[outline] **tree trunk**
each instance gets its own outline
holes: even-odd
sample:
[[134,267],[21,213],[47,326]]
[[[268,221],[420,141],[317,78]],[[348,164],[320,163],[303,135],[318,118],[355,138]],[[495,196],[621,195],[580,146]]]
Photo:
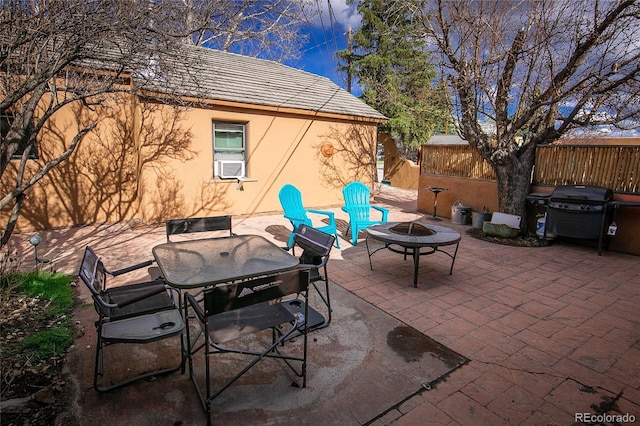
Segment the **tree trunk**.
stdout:
[[518,155],[513,154],[508,156],[499,164],[494,165],[494,169],[497,177],[497,184],[499,211],[505,213],[521,216],[521,229],[526,228],[527,219],[526,214],[526,198],[529,193],[532,173],[535,159],[535,144],[530,144],[521,148]]
[[0,233],[0,248],[4,247],[8,242],[13,232],[18,219],[20,214],[25,197],[24,193],[20,192],[19,194],[14,197],[14,205],[12,209],[5,228],[4,232]]

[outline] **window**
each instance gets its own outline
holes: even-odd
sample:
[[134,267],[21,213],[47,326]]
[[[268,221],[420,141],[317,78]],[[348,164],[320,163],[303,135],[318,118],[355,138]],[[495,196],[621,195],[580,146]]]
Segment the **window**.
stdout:
[[246,177],[246,124],[213,122],[213,129],[214,170],[214,177],[223,178],[235,178]]
[[[0,139],[4,140],[8,133],[13,122],[14,118],[13,114],[6,114],[0,114]],[[24,147],[18,147],[18,148],[11,158],[15,160],[16,159],[20,160],[24,151]],[[28,158],[31,159],[37,159],[37,147],[34,145],[31,150],[30,154]]]

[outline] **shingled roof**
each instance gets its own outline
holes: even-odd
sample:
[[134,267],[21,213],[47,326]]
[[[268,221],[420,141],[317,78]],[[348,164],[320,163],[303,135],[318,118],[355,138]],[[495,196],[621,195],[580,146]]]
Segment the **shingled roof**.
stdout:
[[184,45],[180,54],[174,60],[163,58],[162,64],[172,62],[168,70],[163,70],[163,78],[155,79],[145,76],[144,81],[145,86],[161,92],[168,91],[174,94],[204,99],[235,102],[272,107],[276,109],[298,109],[316,113],[337,114],[368,119],[376,121],[386,120],[385,116],[359,99],[337,85],[327,78],[297,69],[275,62],[196,46]]

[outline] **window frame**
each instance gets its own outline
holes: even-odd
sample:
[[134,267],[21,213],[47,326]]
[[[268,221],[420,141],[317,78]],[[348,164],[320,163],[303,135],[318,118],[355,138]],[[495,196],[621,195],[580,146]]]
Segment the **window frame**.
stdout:
[[[213,161],[214,165],[213,170],[213,175],[214,179],[238,179],[247,177],[247,122],[242,122],[222,121],[212,120],[212,139]],[[217,138],[216,137],[217,132],[223,131],[230,132],[241,132],[241,148],[229,147],[222,147],[216,145]],[[222,166],[221,162],[241,162],[241,175],[225,176],[221,174]]]

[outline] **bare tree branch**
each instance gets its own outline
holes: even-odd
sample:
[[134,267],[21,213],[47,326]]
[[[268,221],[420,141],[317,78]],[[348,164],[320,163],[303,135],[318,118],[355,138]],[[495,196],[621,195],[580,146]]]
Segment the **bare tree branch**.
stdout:
[[579,0],[568,2],[558,0],[480,1],[458,0],[432,0],[420,16],[425,35],[432,43],[436,57],[441,58],[440,67],[456,99],[455,110],[462,134],[497,171],[500,209],[509,213],[523,214],[536,144],[548,144],[565,134],[581,130],[586,126],[612,125],[621,128],[640,128],[640,7],[637,0],[603,1]]
[[[118,0],[7,0],[1,2],[0,17],[0,118],[3,124],[0,139],[0,180],[3,190],[0,196],[0,208],[3,218],[8,217],[0,242],[3,246],[14,229],[25,195],[36,183],[73,154],[85,136],[96,128],[97,118],[78,127],[75,133],[54,139],[64,142],[57,149],[55,156],[42,161],[32,159],[32,154],[46,148],[38,145],[49,124],[59,116],[60,111],[80,106],[89,110],[97,110],[119,93],[137,94],[148,89],[155,92],[175,65],[174,58],[186,41],[235,51],[240,53],[249,52],[265,57],[276,52],[288,57],[294,54],[299,42],[304,41],[297,32],[309,14],[306,1],[282,0],[263,2],[226,0],[222,1],[189,0],[177,1]],[[167,92],[164,102],[182,105],[184,101]],[[150,152],[156,152],[159,157],[150,157],[149,162],[173,153],[159,151],[151,142]],[[195,67],[185,63],[180,65],[188,72]]]
[[187,12],[182,22],[189,28],[197,27],[195,34],[187,38],[188,42],[227,51],[276,60],[294,59],[298,57],[300,48],[308,39],[300,29],[311,21],[318,11],[310,0],[239,1],[231,0],[214,1],[198,0],[182,0],[182,6]]

